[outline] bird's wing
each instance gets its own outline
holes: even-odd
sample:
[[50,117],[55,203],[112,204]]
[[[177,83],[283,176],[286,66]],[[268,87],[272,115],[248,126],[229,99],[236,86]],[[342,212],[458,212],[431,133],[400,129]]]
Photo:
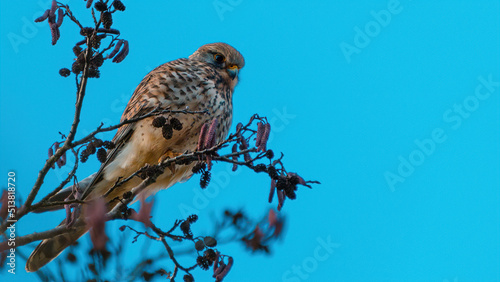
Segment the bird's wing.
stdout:
[[[143,101],[144,94],[150,90],[150,81],[154,80],[157,75],[162,72],[162,68],[166,70],[171,62],[170,62],[160,66],[148,74],[137,87],[121,117],[121,122],[139,117],[150,112],[155,109],[157,105],[152,105]],[[104,163],[103,163],[90,184],[84,192],[81,199],[84,199],[90,194],[97,183],[102,180],[104,171],[108,165],[112,162],[121,151],[134,132],[135,122],[121,126],[112,140],[115,146],[115,147],[107,152],[107,157]]]

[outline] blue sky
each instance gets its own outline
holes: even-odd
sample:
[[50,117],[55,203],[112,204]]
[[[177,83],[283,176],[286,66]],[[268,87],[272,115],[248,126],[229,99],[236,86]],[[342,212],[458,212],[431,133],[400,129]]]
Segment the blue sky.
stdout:
[[[288,222],[286,238],[273,247],[273,256],[249,255],[237,244],[222,245],[224,252],[235,256],[235,265],[226,281],[500,281],[500,133],[500,70],[500,5],[498,1],[308,1],[277,1],[217,0],[213,1],[125,1],[127,11],[115,17],[114,22],[131,45],[130,55],[120,64],[105,64],[100,79],[90,81],[79,136],[94,129],[101,121],[111,125],[117,122],[133,90],[147,72],[164,62],[188,56],[203,44],[221,41],[234,45],[247,60],[234,99],[234,121],[246,121],[254,113],[268,116],[274,129],[269,146],[285,153],[285,164],[289,170],[322,182],[311,190],[299,189],[297,200],[287,202],[283,210]],[[74,98],[74,79],[60,77],[56,72],[72,63],[75,28],[68,20],[61,28],[61,39],[56,46],[50,46],[50,32],[46,23],[35,24],[31,21],[50,5],[50,0],[36,1],[2,1],[0,5],[0,129],[0,169],[3,188],[9,171],[16,171],[18,196],[25,198],[46,158],[47,147],[59,138],[58,131],[66,133],[72,121]],[[244,170],[229,174],[225,165],[218,165],[212,174],[221,181],[211,183],[212,193],[203,205],[192,202],[200,188],[196,180],[160,192],[156,201],[155,220],[166,227],[182,214],[181,207],[188,206],[200,210],[199,232],[209,230],[210,216],[226,207],[243,208],[256,218],[277,204],[266,204],[269,178]],[[57,225],[63,214],[26,217],[17,227],[20,234]],[[42,194],[50,191],[69,168],[49,172]],[[82,21],[90,23],[81,1],[66,1]],[[93,160],[81,166],[78,174],[81,179],[98,169],[98,162]],[[17,275],[0,274],[11,281],[21,281],[35,276],[23,273],[23,262],[19,262]],[[207,280],[207,273],[196,272],[198,279]],[[111,139],[113,134],[108,132],[103,138]]]

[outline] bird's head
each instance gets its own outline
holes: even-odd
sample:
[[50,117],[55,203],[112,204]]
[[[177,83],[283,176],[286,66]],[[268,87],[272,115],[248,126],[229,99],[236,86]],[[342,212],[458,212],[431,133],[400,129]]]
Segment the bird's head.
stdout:
[[196,60],[211,64],[218,69],[225,70],[222,74],[224,78],[228,80],[228,83],[234,87],[237,83],[239,70],[244,67],[245,63],[243,56],[233,47],[225,43],[214,43],[201,46],[198,50],[189,57],[190,60]]

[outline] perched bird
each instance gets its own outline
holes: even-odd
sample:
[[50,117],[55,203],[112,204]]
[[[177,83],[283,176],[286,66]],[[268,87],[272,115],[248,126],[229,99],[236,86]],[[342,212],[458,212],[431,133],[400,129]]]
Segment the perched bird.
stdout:
[[[238,82],[238,72],[245,64],[243,56],[235,49],[226,43],[215,43],[202,46],[188,58],[179,59],[161,65],[146,75],[133,94],[122,116],[121,121],[141,116],[160,106],[162,109],[183,110],[188,107],[190,111],[206,111],[206,114],[165,114],[166,118],[176,117],[182,124],[182,130],[174,131],[171,138],[167,140],[163,137],[162,128],[153,127],[152,122],[155,117],[151,117],[120,127],[112,141],[116,146],[107,152],[107,158],[97,172],[81,182],[80,187],[85,189],[82,200],[88,201],[104,197],[109,211],[118,203],[111,200],[120,196],[140,184],[142,180],[136,177],[109,192],[110,189],[120,177],[127,177],[148,164],[156,164],[168,157],[175,157],[187,151],[196,151],[200,131],[203,124],[211,122],[214,118],[218,120],[218,126],[216,132],[218,142],[227,136],[232,120],[232,97],[234,89]],[[44,240],[40,243],[27,260],[26,268],[28,272],[36,271],[57,257],[60,253],[88,231],[82,215],[79,219],[80,224],[75,224],[75,231]],[[191,177],[193,164],[177,166],[173,169],[166,169],[144,192],[146,197],[160,190],[168,188],[178,182],[185,181]],[[54,196],[54,200],[64,200],[72,189],[65,189]]]

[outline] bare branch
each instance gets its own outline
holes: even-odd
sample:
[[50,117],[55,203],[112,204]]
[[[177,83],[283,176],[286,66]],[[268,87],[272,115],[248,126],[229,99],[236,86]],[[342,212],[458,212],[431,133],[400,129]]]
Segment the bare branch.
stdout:
[[[41,232],[35,232],[24,236],[16,237],[16,244],[15,248],[28,244],[32,242],[43,240],[48,238],[52,238],[59,235],[63,234],[68,233],[74,230],[74,228],[68,228],[65,224],[49,230]],[[8,240],[0,243],[0,253],[11,248],[8,244]]]

